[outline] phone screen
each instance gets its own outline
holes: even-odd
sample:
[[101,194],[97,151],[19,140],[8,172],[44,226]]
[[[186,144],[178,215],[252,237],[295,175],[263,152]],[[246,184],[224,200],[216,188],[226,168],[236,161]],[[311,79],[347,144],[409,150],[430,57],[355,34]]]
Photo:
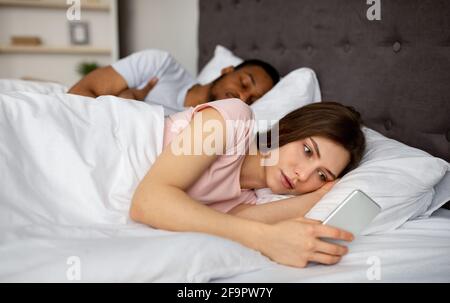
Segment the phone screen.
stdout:
[[360,234],[363,229],[368,226],[381,211],[381,207],[372,199],[366,194],[360,190],[354,190],[349,196],[345,198],[343,202],[339,204],[337,208],[323,221],[323,224],[333,226],[352,233],[356,237]]

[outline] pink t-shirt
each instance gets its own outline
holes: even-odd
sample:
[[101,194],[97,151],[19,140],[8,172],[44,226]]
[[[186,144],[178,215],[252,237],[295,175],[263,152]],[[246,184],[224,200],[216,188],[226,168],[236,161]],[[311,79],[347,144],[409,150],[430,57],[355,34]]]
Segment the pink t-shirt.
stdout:
[[252,131],[254,124],[254,120],[253,113],[248,105],[238,99],[227,99],[201,104],[184,111],[170,115],[165,119],[164,142],[164,148],[186,127],[192,119],[194,115],[203,109],[210,107],[214,108],[221,114],[227,125],[226,127],[227,138],[226,151],[224,155],[219,155],[217,159],[189,189],[187,192],[190,197],[218,210],[225,213],[240,204],[256,204],[256,196],[254,190],[241,189],[240,184],[240,173],[244,158],[252,139]]

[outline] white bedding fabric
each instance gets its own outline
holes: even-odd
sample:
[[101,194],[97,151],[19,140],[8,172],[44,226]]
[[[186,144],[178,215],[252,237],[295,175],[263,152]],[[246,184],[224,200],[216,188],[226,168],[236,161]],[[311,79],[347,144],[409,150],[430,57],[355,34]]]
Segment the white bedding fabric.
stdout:
[[349,246],[350,252],[336,265],[331,266],[312,264],[303,269],[297,269],[272,263],[269,267],[233,277],[224,279],[217,279],[211,282],[250,282],[254,283],[267,282],[282,283],[299,282],[334,282],[338,283],[345,282],[370,283],[385,282],[383,283],[398,282],[450,282],[450,210],[440,209],[429,218],[413,220],[406,223],[399,229],[382,234],[362,236]]
[[0,92],[14,91],[31,92],[46,94],[59,93],[66,93],[70,88],[62,84],[53,82],[36,81],[13,79],[0,79]]
[[96,100],[55,92],[33,93],[33,87],[23,92],[6,92],[0,88],[0,247],[0,282],[211,282],[372,282],[365,276],[371,265],[366,263],[369,257],[377,256],[381,263],[381,282],[438,282],[450,282],[450,211],[438,210],[432,217],[408,222],[399,229],[382,234],[362,237],[352,244],[350,253],[336,266],[311,265],[304,269],[290,268],[273,263],[259,253],[234,242],[204,234],[161,231],[130,222],[128,216],[129,199],[137,182],[145,173],[161,149],[162,108],[139,102],[132,102],[109,96]]
[[0,226],[13,226],[33,223],[88,224],[92,223],[123,224],[127,222],[130,201],[139,181],[143,178],[162,149],[164,121],[163,110],[161,106],[129,101],[110,96],[99,97],[95,100],[86,97],[57,93],[51,95],[25,92],[8,92],[0,94],[0,157],[1,190],[0,195]]
[[110,225],[100,224],[96,225],[72,226],[52,224],[33,224],[20,226],[0,228],[0,282],[56,282],[60,283],[81,282],[207,282],[215,278],[222,278],[259,269],[267,263],[266,259],[257,252],[246,248],[235,242],[204,234],[194,233],[178,233],[152,229],[142,225]]
[[156,230],[130,221],[128,214],[131,199],[139,180],[143,178],[162,149],[164,120],[163,107],[107,96],[94,99],[55,92],[45,94],[29,92],[0,92],[0,209],[0,282],[125,282],[138,281],[167,282],[206,282],[213,278],[224,277],[259,268],[266,260],[260,254],[231,241],[203,234],[187,233],[174,233]]

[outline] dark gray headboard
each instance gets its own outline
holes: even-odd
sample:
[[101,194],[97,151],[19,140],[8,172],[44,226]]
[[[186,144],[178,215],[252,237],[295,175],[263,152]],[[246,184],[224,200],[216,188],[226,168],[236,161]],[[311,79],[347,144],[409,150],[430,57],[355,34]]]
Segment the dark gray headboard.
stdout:
[[390,137],[426,151],[450,162],[450,0],[381,0],[381,20],[369,21],[366,16],[369,6],[366,0],[200,0],[199,47],[199,59],[198,64],[200,69],[212,57],[215,46],[221,44],[231,49],[239,56],[247,59],[258,58],[272,63],[283,75],[296,68],[307,66],[316,71],[321,87],[323,100],[334,101],[353,106],[361,113],[366,125]]

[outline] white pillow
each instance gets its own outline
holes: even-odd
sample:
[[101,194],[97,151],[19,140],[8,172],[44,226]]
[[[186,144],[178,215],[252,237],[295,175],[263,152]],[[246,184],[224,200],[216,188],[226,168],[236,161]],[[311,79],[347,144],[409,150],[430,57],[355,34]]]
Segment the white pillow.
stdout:
[[[314,71],[309,68],[300,68],[291,72],[280,80],[278,84],[250,106],[255,114],[255,118],[258,122],[255,130],[262,132],[267,130],[277,121],[290,112],[307,104],[321,101],[321,94],[318,81]],[[229,50],[221,45],[217,45],[213,57],[202,70],[196,80],[202,84],[209,83],[219,77],[223,68],[230,66],[235,66],[243,62],[243,59],[236,56]]]
[[444,205],[446,203],[450,201],[450,167],[449,169],[441,181],[434,187],[435,194],[428,210],[423,214],[418,218],[428,218],[434,212]]
[[258,131],[263,132],[267,130],[284,116],[294,110],[311,103],[321,101],[321,95],[318,81],[314,71],[309,68],[300,68],[291,72],[280,80],[271,90],[251,105],[251,107],[255,115],[256,125]]
[[197,80],[201,85],[206,84],[211,82],[220,76],[223,68],[230,66],[236,66],[243,62],[244,60],[234,55],[233,52],[224,47],[218,44],[215,49],[214,55],[212,59],[208,62],[199,74]]
[[[347,174],[307,213],[306,217],[323,221],[333,209],[354,189],[360,189],[369,195],[382,207],[382,211],[362,233],[366,235],[396,229],[408,220],[431,215],[431,208],[436,209],[446,202],[444,198],[450,196],[449,189],[444,186],[439,187],[435,186],[443,180],[444,175],[450,170],[450,164],[442,159],[434,157],[423,151],[386,137],[371,129],[363,127],[363,131],[366,137],[367,147],[361,163],[358,167]],[[256,192],[260,203],[277,200],[289,196],[272,195],[265,189]],[[432,205],[433,196],[436,190],[445,191],[439,201]]]

